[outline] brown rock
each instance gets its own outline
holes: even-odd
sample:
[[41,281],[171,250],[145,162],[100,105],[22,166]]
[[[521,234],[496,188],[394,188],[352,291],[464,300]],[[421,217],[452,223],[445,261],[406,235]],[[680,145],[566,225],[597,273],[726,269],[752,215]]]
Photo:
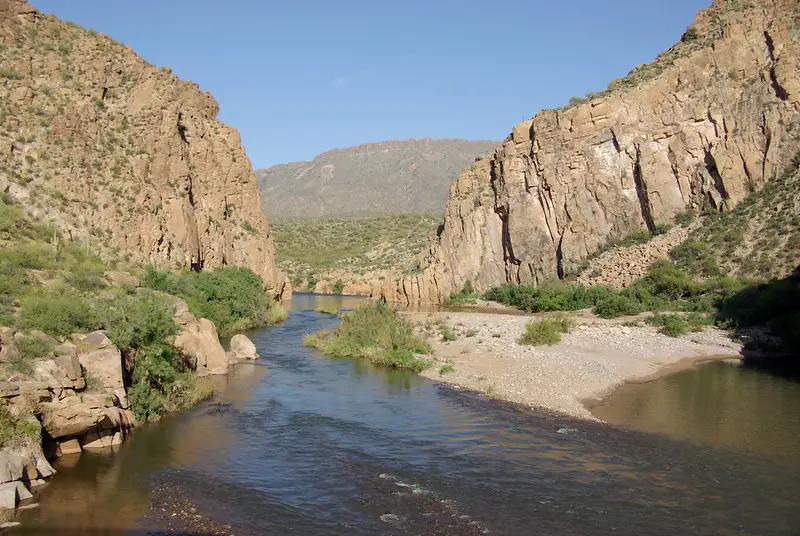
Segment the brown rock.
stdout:
[[784,170],[800,146],[800,140],[794,133],[800,129],[800,81],[794,69],[800,60],[800,43],[793,25],[798,13],[797,0],[761,0],[744,9],[735,9],[730,2],[716,1],[711,8],[699,12],[693,24],[699,39],[676,44],[655,63],[637,68],[627,80],[614,82],[612,90],[582,104],[559,110],[545,110],[515,127],[501,147],[463,172],[451,188],[442,230],[422,255],[422,273],[378,290],[383,297],[411,302],[438,302],[471,281],[477,292],[503,282],[534,284],[565,276],[606,243],[636,230],[654,229],[688,207],[707,207],[727,211]]
[[249,338],[242,334],[238,334],[233,336],[230,342],[230,349],[228,353],[229,361],[234,362],[245,360],[253,360],[260,359],[255,345]]
[[134,289],[140,287],[140,282],[137,277],[126,272],[118,271],[106,271],[104,276],[112,285],[126,287],[124,288]]
[[87,344],[98,348],[79,354],[78,359],[87,376],[107,393],[118,395],[120,407],[125,408],[130,407],[125,393],[122,369],[122,361],[120,352],[102,332],[95,332],[80,339],[83,344]]
[[[238,132],[217,120],[218,105],[212,96],[199,90],[196,84],[181,81],[167,70],[152,67],[127,47],[104,37],[38,14],[28,3],[15,0],[0,0],[0,40],[14,44],[0,52],[0,64],[19,73],[0,86],[0,100],[12,107],[8,128],[0,133],[0,165],[11,170],[22,165],[30,182],[13,182],[13,194],[33,213],[46,216],[73,240],[90,239],[97,248],[128,257],[133,263],[211,269],[232,265],[248,267],[258,274],[274,296],[291,293],[284,274],[276,268],[268,220],[261,214],[261,197],[251,164],[242,146]],[[70,43],[59,54],[48,52],[40,43]],[[29,139],[22,151],[15,136],[24,131]],[[48,95],[30,88],[52,88]],[[24,159],[46,152],[47,158]],[[27,200],[37,198],[36,206]]]
[[82,450],[80,444],[78,440],[73,438],[69,440],[59,443],[58,448],[59,455],[80,454]]
[[173,345],[187,363],[199,373],[226,374],[228,366],[228,358],[219,341],[214,323],[206,319],[196,319],[187,323],[176,337]]

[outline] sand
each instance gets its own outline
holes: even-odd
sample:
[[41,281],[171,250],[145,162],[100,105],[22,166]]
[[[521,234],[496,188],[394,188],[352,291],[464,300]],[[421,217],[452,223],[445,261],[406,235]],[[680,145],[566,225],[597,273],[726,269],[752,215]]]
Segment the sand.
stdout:
[[[677,338],[660,335],[656,329],[648,326],[634,327],[622,326],[623,319],[603,320],[586,313],[571,315],[578,323],[573,331],[563,336],[561,343],[553,346],[525,346],[517,342],[531,316],[461,312],[443,313],[405,313],[427,334],[434,349],[434,364],[421,375],[453,387],[475,391],[491,398],[524,405],[539,410],[583,419],[596,420],[587,407],[606,396],[616,387],[627,381],[640,381],[694,366],[698,362],[715,359],[727,359],[740,356],[741,345],[729,339],[726,333],[715,328]],[[457,340],[449,342],[443,341],[440,333],[443,321],[457,334]]]

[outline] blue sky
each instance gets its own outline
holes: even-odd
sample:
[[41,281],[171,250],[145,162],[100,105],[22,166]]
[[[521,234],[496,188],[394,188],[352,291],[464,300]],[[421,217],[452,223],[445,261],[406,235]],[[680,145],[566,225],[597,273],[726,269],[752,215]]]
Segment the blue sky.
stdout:
[[325,150],[374,141],[420,137],[450,137],[503,140],[515,124],[541,109],[563,105],[573,96],[603,89],[610,80],[624,75],[635,65],[649,61],[678,40],[697,10],[710,4],[710,0],[584,0],[560,1],[506,0],[499,2],[467,0],[181,0],[31,0],[40,10],[103,32],[135,49],[141,56],[157,66],[170,66],[179,77],[192,80],[218,98],[222,120],[238,129],[255,168],[291,161],[305,160]]

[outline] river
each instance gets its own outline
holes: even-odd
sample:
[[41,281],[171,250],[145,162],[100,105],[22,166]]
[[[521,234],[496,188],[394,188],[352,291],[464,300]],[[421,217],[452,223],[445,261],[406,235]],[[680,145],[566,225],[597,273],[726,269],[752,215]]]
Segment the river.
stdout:
[[[114,453],[87,453],[55,462],[59,472],[39,495],[40,506],[22,513],[15,534],[142,534],[161,526],[172,516],[164,498],[185,497],[198,512],[240,536],[268,534],[333,535],[388,534],[628,535],[669,534],[800,534],[800,424],[797,419],[799,386],[792,381],[760,389],[752,383],[718,402],[705,376],[680,380],[681,388],[664,388],[658,381],[635,386],[644,392],[619,391],[633,404],[650,408],[659,400],[670,401],[660,416],[641,417],[646,411],[625,415],[625,402],[611,404],[606,411],[644,431],[539,415],[451,391],[414,375],[326,357],[301,345],[304,333],[335,326],[336,318],[312,311],[322,301],[342,307],[354,307],[355,298],[297,295],[287,322],[249,333],[263,358],[258,362],[238,365],[229,376],[220,378],[217,397],[188,412],[142,428]],[[735,441],[737,415],[756,420],[764,413],[769,424],[764,438]],[[711,425],[715,411],[729,425],[724,433],[716,426],[707,442],[700,431]],[[711,416],[704,420],[679,405],[685,403],[706,406]],[[694,395],[680,398],[681,389]]]

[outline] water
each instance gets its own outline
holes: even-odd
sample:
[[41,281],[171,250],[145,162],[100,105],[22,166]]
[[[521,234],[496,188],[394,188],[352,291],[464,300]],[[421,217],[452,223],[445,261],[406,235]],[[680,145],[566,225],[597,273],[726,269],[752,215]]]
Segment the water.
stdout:
[[[76,461],[61,459],[57,476],[39,496],[41,507],[22,514],[23,526],[12,534],[140,534],[147,525],[146,515],[163,507],[150,491],[166,482],[190,498],[199,511],[240,535],[281,534],[322,535],[399,534],[619,535],[674,534],[800,534],[800,457],[788,441],[778,454],[721,444],[703,445],[660,435],[531,414],[454,393],[417,376],[326,357],[300,346],[303,333],[335,326],[336,319],[311,311],[323,300],[351,308],[357,301],[349,298],[297,296],[288,322],[250,334],[264,359],[256,363],[239,365],[229,377],[220,378],[221,394],[192,411],[143,428],[114,455],[84,454]],[[798,406],[773,408],[786,417]],[[744,392],[750,398],[764,393]]]

